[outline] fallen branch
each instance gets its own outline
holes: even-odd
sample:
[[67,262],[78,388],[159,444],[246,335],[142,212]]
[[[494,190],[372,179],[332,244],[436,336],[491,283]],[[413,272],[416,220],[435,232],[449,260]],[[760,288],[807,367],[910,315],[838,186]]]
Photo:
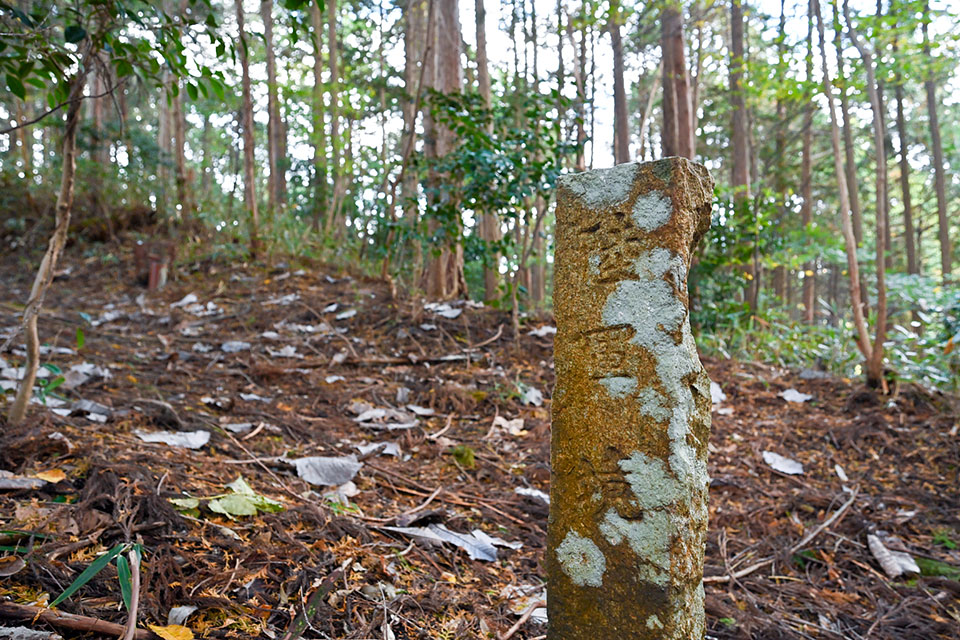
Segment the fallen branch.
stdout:
[[515,624],[506,632],[498,637],[498,640],[508,640],[519,631],[523,624],[525,624],[533,614],[536,609],[546,606],[546,602],[542,600],[538,600],[529,607]]
[[[67,613],[42,607],[30,605],[23,605],[10,602],[0,602],[0,618],[31,621],[31,625],[41,621],[53,626],[83,632],[91,632],[107,636],[120,637],[126,633],[126,626],[90,617]],[[152,640],[158,637],[149,630],[137,629],[133,637],[136,640]]]
[[[789,549],[787,553],[792,555],[808,544],[821,533],[839,519],[853,503],[858,495],[859,487],[855,487],[853,491],[851,497],[826,520]],[[770,557],[731,574],[716,576],[704,576],[703,583],[726,583],[746,576],[760,569],[770,565],[775,561],[776,557]]]

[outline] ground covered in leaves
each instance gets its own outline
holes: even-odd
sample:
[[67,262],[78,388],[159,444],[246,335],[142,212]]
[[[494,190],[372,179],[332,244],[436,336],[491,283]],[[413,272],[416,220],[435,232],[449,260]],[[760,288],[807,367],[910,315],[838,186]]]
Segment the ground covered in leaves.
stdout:
[[[138,637],[283,638],[544,638],[543,611],[522,615],[543,596],[543,559],[549,487],[549,407],[553,377],[551,320],[528,321],[515,338],[507,314],[460,303],[432,306],[419,299],[392,298],[385,284],[314,263],[239,266],[207,259],[182,265],[174,282],[147,294],[121,263],[67,255],[41,320],[46,381],[25,427],[0,434],[0,518],[0,625],[54,629],[19,605],[49,605],[106,553],[136,560],[127,547],[142,549]],[[960,636],[960,449],[949,399],[908,387],[883,398],[847,380],[747,363],[705,361],[718,385],[710,450],[710,531],[705,569],[709,636],[716,638],[955,638]],[[77,624],[128,623],[124,594],[130,562],[113,560],[56,608],[82,617]],[[0,331],[12,332],[31,283],[33,263],[9,255],[1,265]],[[23,356],[20,338],[0,354],[3,388],[12,388]],[[914,568],[891,580],[869,546],[872,541]],[[65,637],[95,637],[95,633],[56,628]]]

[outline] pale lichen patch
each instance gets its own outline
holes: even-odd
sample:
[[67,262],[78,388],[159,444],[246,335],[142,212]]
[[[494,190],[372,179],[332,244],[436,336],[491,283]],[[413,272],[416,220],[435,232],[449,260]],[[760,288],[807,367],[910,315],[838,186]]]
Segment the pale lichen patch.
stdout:
[[599,380],[600,384],[604,386],[611,397],[619,399],[626,397],[635,391],[637,387],[637,378],[626,376],[608,376]]
[[663,629],[664,625],[655,614],[650,616],[649,616],[646,622],[646,625],[649,629],[654,630]]
[[619,515],[614,509],[608,509],[598,528],[610,545],[617,545],[625,541],[642,562],[641,567],[641,578],[663,587],[669,580],[670,559],[669,542],[675,529],[667,513],[662,511],[647,511],[640,520],[628,520]]
[[625,203],[630,197],[636,177],[639,165],[635,163],[626,163],[606,169],[595,170],[590,172],[561,176],[558,182],[558,187],[568,189],[584,207],[592,210],[609,208]]
[[632,209],[632,217],[635,224],[644,231],[651,232],[661,227],[669,221],[672,211],[672,203],[665,195],[658,191],[652,191],[641,195],[636,199]]
[[676,479],[668,472],[663,461],[648,456],[641,452],[634,452],[630,457],[619,461],[618,465],[623,472],[626,480],[629,484],[639,506],[645,509],[655,509],[668,505],[679,498],[679,490]]
[[602,581],[606,568],[606,560],[601,550],[593,541],[570,530],[556,550],[557,558],[563,571],[576,586],[602,587]]
[[660,422],[664,422],[670,419],[673,413],[662,394],[652,387],[647,387],[638,392],[638,399],[640,403],[640,412]]

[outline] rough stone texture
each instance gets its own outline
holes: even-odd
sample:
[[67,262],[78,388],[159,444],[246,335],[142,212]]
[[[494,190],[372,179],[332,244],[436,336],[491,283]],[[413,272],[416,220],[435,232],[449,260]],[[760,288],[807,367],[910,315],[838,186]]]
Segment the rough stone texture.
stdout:
[[623,165],[562,178],[559,184],[556,233],[555,306],[557,325],[555,352],[557,382],[553,400],[551,504],[547,555],[549,636],[551,640],[654,639],[698,639],[704,636],[702,568],[707,516],[707,448],[710,423],[710,382],[701,365],[689,327],[687,277],[692,251],[709,226],[714,182],[705,168],[680,157],[649,163]]

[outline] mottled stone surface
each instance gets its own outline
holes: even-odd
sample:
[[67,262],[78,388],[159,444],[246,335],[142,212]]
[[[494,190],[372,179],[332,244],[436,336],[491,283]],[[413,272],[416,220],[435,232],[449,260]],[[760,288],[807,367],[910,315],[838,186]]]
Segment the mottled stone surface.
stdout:
[[689,326],[687,273],[694,248],[709,226],[714,182],[705,168],[680,157],[649,163],[624,165],[561,178],[558,194],[554,304],[557,323],[555,354],[557,382],[553,402],[551,457],[552,473],[547,555],[549,640],[699,639],[704,636],[702,569],[707,516],[707,448],[710,423],[710,382],[701,365]]

